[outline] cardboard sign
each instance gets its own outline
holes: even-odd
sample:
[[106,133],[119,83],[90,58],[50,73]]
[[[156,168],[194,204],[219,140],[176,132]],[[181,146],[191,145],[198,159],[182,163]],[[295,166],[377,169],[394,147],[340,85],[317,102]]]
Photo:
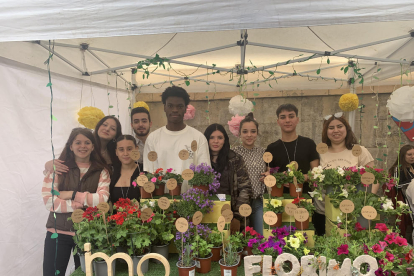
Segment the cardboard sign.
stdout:
[[360,145],[355,144],[352,149],[352,153],[355,157],[359,157],[362,153],[362,149]]
[[374,207],[370,206],[364,206],[361,211],[362,216],[368,220],[372,220],[376,218],[377,216],[377,212]]
[[269,175],[265,177],[264,182],[267,187],[272,187],[276,185],[276,179],[273,175]]
[[137,177],[136,181],[139,186],[143,187],[146,182],[148,182],[148,180],[147,176],[143,175],[141,175]]
[[194,213],[192,220],[193,224],[196,225],[200,224],[203,218],[203,214],[199,211],[198,211]]
[[304,208],[297,208],[294,213],[294,217],[297,221],[302,222],[307,221],[305,220],[309,219],[309,212]]
[[141,215],[141,219],[144,221],[146,221],[152,216],[153,212],[151,208],[146,208],[142,211]]
[[250,216],[250,215],[252,212],[252,207],[247,204],[242,204],[239,208],[239,212],[241,216],[246,217]]
[[233,217],[233,212],[229,209],[225,209],[227,210],[223,211],[222,215],[225,219],[226,224],[227,223],[230,223],[232,221]]
[[290,164],[290,165],[294,165],[293,166],[297,172],[298,168],[298,163],[296,161],[292,161]]
[[109,210],[109,204],[106,202],[102,202],[97,205],[98,210],[103,211],[101,212],[107,213]]
[[340,207],[341,212],[342,212],[346,214],[352,213],[353,212],[355,207],[353,202],[350,200],[343,200],[340,204],[339,209]]
[[132,150],[129,154],[130,158],[134,160],[135,161],[139,160],[140,156],[140,154],[139,150],[135,149],[136,150]]
[[297,205],[296,205],[292,203],[288,203],[285,207],[285,212],[290,216],[294,216],[295,210],[298,208]]
[[224,217],[222,216],[221,215],[218,219],[217,224],[218,231],[223,232],[225,225],[226,222]]
[[224,204],[221,209],[221,213],[222,215],[225,210],[230,209],[231,211],[231,206],[228,204]]
[[149,181],[145,183],[143,187],[145,192],[150,193],[151,193],[155,190],[155,186],[154,183],[153,183]]
[[272,211],[267,211],[263,216],[265,223],[271,226],[271,225],[275,225],[273,224],[277,223],[278,219],[276,214]]
[[155,151],[151,151],[148,153],[148,157],[149,161],[152,161],[153,162],[157,160],[157,153]]
[[79,223],[84,219],[83,216],[84,211],[81,209],[78,209],[74,210],[74,211],[71,216],[73,222],[75,223]]
[[176,228],[179,232],[183,233],[187,231],[188,229],[188,221],[184,218],[178,218],[176,221],[175,226],[176,224]]
[[169,199],[165,197],[162,197],[158,199],[158,206],[163,210],[165,210],[169,208],[170,207],[170,203]]
[[369,172],[365,172],[365,173],[361,175],[361,182],[366,185],[370,185],[374,183],[375,179],[375,178],[374,174],[373,174]]
[[265,152],[263,155],[263,159],[265,163],[270,163],[273,159],[273,157],[271,153],[269,152]]
[[184,149],[180,151],[179,154],[179,158],[184,161],[185,159],[186,161],[189,157],[189,152],[186,150]]
[[193,152],[197,151],[198,145],[196,140],[193,140],[191,144],[191,149]]
[[173,179],[168,179],[166,185],[168,190],[173,190],[177,187],[177,183],[176,179],[171,178]]
[[194,177],[194,173],[191,169],[187,169],[183,171],[182,174],[181,173],[183,179],[186,180],[190,180]]
[[319,143],[316,148],[317,152],[320,154],[324,154],[328,152],[328,145],[325,143]]

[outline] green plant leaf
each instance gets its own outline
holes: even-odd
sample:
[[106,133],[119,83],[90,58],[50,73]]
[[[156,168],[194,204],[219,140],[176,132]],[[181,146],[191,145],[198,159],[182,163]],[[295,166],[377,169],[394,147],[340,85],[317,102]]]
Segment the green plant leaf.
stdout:
[[113,108],[112,104],[111,106],[110,104],[109,108]]
[[57,121],[57,118],[53,115],[52,114],[52,119],[53,121]]
[[321,71],[321,69],[319,69],[315,72],[319,75]]
[[188,80],[185,81],[186,86],[189,86],[190,85],[190,81]]
[[348,71],[348,66],[344,68],[344,73],[345,75]]
[[52,86],[52,82],[51,84],[50,82],[45,86],[48,87]]
[[378,129],[378,126],[373,126],[374,129]]
[[381,161],[382,161],[384,160],[380,158],[376,158],[376,160]]
[[330,64],[330,59],[328,57],[327,62],[327,64]]

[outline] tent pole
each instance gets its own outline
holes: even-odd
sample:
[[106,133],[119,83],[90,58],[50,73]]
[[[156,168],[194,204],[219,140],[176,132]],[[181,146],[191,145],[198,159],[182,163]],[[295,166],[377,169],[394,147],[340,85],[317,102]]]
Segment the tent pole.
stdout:
[[[355,117],[356,111],[354,110],[348,113],[348,121],[353,132],[355,133]],[[350,67],[348,71],[348,80],[355,77],[354,66],[355,66],[353,61],[350,60],[348,64],[349,68]],[[356,94],[355,84],[355,80],[353,83],[349,83],[350,87],[350,93],[355,94]],[[359,123],[362,124],[362,121]],[[359,142],[360,144],[360,141]]]
[[195,55],[206,53],[219,50],[225,49],[237,46],[237,44],[233,44],[235,43],[231,44],[230,44],[213,48],[203,50],[190,53],[186,54],[178,55],[169,57],[168,59],[175,59],[192,56]]
[[[93,52],[88,49],[85,50],[87,51],[99,61],[105,66],[108,68],[110,68],[110,66],[109,66]],[[119,77],[127,83],[129,82],[125,79],[125,78],[118,74],[118,72],[114,71],[118,77]]]
[[[85,72],[68,60],[61,55],[56,52],[56,49],[53,54],[58,57],[63,61],[77,70],[83,74],[81,75],[85,75]],[[46,46],[39,43],[37,44],[39,45],[48,51],[49,51],[48,47],[46,47]]]

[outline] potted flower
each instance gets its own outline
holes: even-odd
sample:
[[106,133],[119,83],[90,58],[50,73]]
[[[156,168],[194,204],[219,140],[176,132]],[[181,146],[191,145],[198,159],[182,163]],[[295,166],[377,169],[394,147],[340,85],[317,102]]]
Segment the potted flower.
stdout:
[[206,273],[210,272],[211,268],[212,255],[211,250],[211,249],[213,245],[198,235],[197,235],[191,245],[191,249],[193,250],[193,254],[195,255],[196,263],[196,272],[201,273]]
[[182,198],[177,204],[177,212],[180,217],[183,217],[190,221],[195,212],[198,211],[202,212],[204,215],[212,211],[214,205],[214,201],[208,198],[209,196],[208,191],[204,191],[197,189],[189,189],[188,191],[182,194]]
[[[286,166],[288,169],[286,181],[289,185],[289,188],[290,196],[294,197],[298,197],[302,196],[303,186],[304,181],[305,179],[303,174],[299,169],[298,171],[293,163]],[[296,179],[296,185],[294,184],[295,182],[295,177]]]
[[269,226],[272,227],[280,227],[282,223],[282,216],[284,209],[282,202],[283,198],[281,197],[277,198],[273,198],[267,201],[265,208],[266,211],[272,211],[277,214],[278,219],[276,223],[272,225]]
[[348,182],[347,177],[345,174],[345,170],[339,167],[337,168],[328,168],[324,169],[321,165],[313,168],[308,174],[309,180],[313,185],[315,187],[315,191],[318,199],[322,200],[322,195],[327,194],[331,194],[340,193],[344,187],[344,185]]
[[195,270],[196,262],[194,259],[193,253],[192,252],[191,247],[188,243],[183,249],[182,254],[180,254],[180,256],[179,260],[176,264],[178,268],[179,276],[191,276],[195,275]]
[[230,242],[227,246],[226,254],[225,254],[224,258],[220,259],[219,263],[220,265],[221,272],[221,276],[233,275],[237,275],[237,271],[238,265],[240,262],[240,257],[238,252],[237,249],[236,250]]
[[[158,168],[154,173],[147,173],[146,175],[149,181],[153,182],[155,186],[154,195],[159,196],[165,195],[164,194],[165,183],[163,180],[165,175],[162,168]],[[140,190],[144,190],[143,188]]]
[[222,243],[222,238],[220,233],[217,228],[214,228],[212,233],[208,236],[209,243],[213,244],[212,245],[211,252],[212,250],[212,261],[215,262],[219,261],[221,259]]
[[181,194],[181,186],[183,182],[183,179],[181,175],[174,172],[172,168],[168,169],[167,170],[167,171],[163,179],[163,180],[165,183],[170,179],[175,179],[177,182],[177,186],[174,190],[170,190],[169,193],[169,194],[173,196],[176,195],[176,196]]
[[[150,223],[150,226],[154,231],[151,237],[152,241],[151,252],[160,254],[168,260],[169,254],[169,245],[170,241],[174,238],[174,231],[175,227],[174,225],[175,219],[169,220],[165,214],[161,213],[155,212]],[[159,261],[155,261],[156,263],[160,263]]]
[[309,214],[309,216],[307,220],[303,222],[300,222],[295,219],[295,225],[297,229],[303,230],[308,229],[309,225],[309,218],[312,217],[312,216],[316,209],[312,202],[309,202],[303,198],[296,198],[291,202],[300,208],[303,208],[307,210]]
[[246,256],[253,255],[252,250],[252,248],[248,246],[248,243],[250,240],[260,236],[261,235],[257,232],[251,227],[247,226],[245,230],[244,229],[242,233],[244,237],[244,243],[245,245],[243,251],[243,256]]
[[271,188],[271,196],[274,197],[283,197],[283,192],[284,184],[287,183],[287,176],[285,172],[279,172],[280,167],[276,167],[274,168],[270,168],[269,174],[274,176],[276,180],[276,184]]
[[194,171],[194,176],[190,181],[189,179],[188,184],[194,188],[200,189],[204,191],[208,191],[212,194],[214,194],[220,186],[219,180],[220,176],[220,174],[216,172],[209,166],[205,163],[201,163],[200,165],[196,166],[193,164],[190,165],[190,169]]
[[[244,234],[240,232],[237,232],[229,236],[229,244],[233,245],[232,246],[232,250],[235,252],[237,252],[239,260],[240,261],[242,255],[243,249],[247,244],[247,243],[244,237]],[[225,249],[225,254],[229,253],[228,252],[228,245]],[[238,265],[239,267],[241,264],[241,262],[239,262]]]

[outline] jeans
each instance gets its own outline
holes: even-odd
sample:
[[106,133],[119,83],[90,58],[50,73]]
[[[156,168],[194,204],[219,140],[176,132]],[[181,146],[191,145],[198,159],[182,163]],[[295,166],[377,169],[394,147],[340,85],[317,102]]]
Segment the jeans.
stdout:
[[250,216],[250,226],[254,228],[254,230],[262,235],[263,235],[263,199],[259,197],[252,201],[252,212]]

